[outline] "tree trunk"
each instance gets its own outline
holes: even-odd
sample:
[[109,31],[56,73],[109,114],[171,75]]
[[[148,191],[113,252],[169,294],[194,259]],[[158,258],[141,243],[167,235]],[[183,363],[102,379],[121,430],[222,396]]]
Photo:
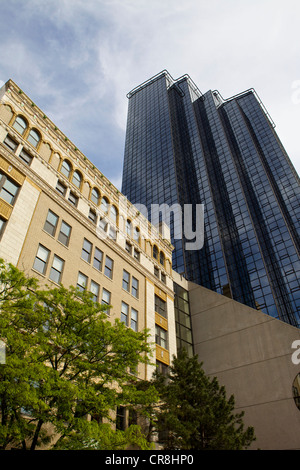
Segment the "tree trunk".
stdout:
[[37,444],[37,442],[41,428],[43,424],[43,420],[41,418],[38,422],[34,435],[31,445],[30,450],[35,450],[35,448]]

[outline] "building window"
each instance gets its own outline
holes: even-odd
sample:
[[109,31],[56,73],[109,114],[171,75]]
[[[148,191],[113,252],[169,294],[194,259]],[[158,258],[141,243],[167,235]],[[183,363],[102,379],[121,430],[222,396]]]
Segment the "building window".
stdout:
[[108,278],[112,279],[113,269],[113,260],[107,256],[106,255],[105,264],[104,273]]
[[96,223],[97,217],[96,212],[94,210],[90,208],[88,218],[94,223]]
[[5,138],[3,143],[13,152],[15,152],[18,146],[18,143],[14,140],[13,140],[8,134],[6,138]]
[[29,166],[30,166],[33,159],[33,157],[29,154],[23,149],[22,149],[19,155],[20,158],[23,162]]
[[66,193],[66,189],[67,189],[65,185],[62,182],[58,181],[56,186],[56,190],[60,195],[64,197]]
[[93,267],[100,271],[102,270],[102,264],[103,256],[103,252],[96,247],[95,249],[93,263]]
[[160,252],[160,263],[163,267],[165,264],[165,256],[163,252]]
[[136,226],[134,229],[134,239],[138,244],[140,241],[140,232],[138,228]]
[[56,255],[54,255],[53,263],[51,268],[49,277],[50,279],[58,284],[60,283],[61,278],[64,265],[64,260],[63,260]]
[[131,329],[135,330],[133,331],[138,331],[138,311],[133,308],[131,308]]
[[138,298],[139,282],[135,277],[132,277],[132,280],[131,293],[134,297]]
[[17,194],[20,187],[16,184],[0,171],[0,197],[10,204],[11,205],[13,205],[16,199]]
[[126,222],[126,232],[127,236],[131,237],[132,227],[131,222],[132,221],[128,220]]
[[166,284],[166,276],[162,271],[161,274],[161,281]]
[[117,407],[116,418],[116,430],[119,430],[124,431],[126,427],[126,408],[121,406],[119,407]]
[[[103,288],[102,293],[102,305],[106,305],[109,306],[111,301],[111,293],[107,290]],[[107,313],[105,314],[109,315],[109,309],[107,309],[103,311],[105,312],[103,313]]]
[[99,203],[99,197],[100,199],[99,191],[95,188],[93,188],[91,194],[91,201],[95,203],[97,206]]
[[130,274],[125,270],[123,270],[123,276],[122,285],[123,289],[124,289],[128,292],[129,292],[130,280]]
[[60,230],[58,238],[58,242],[59,240],[63,245],[68,246],[69,244],[71,232],[71,226],[64,221],[62,221]]
[[73,205],[76,207],[77,207],[78,202],[78,198],[74,193],[70,192],[69,194],[68,201]]
[[33,129],[32,129],[29,134],[27,141],[36,148],[40,140],[40,136],[39,136],[38,132]]
[[44,226],[44,230],[51,235],[54,236],[56,231],[58,220],[59,219],[57,215],[50,210],[49,209],[48,213]]
[[78,276],[77,287],[80,291],[82,291],[86,290],[87,284],[88,279],[87,276],[80,272],[79,272]]
[[140,261],[140,252],[136,249],[134,247],[133,254],[134,258],[138,261]]
[[68,178],[70,177],[71,169],[71,164],[66,160],[64,160],[61,167],[60,171],[62,174]]
[[92,280],[91,282],[91,286],[90,290],[92,294],[92,297],[94,302],[98,302],[99,296],[100,287],[99,284],[98,284]]
[[89,263],[90,263],[91,259],[92,245],[88,240],[84,239],[83,244],[81,256],[82,260],[83,259]]
[[38,251],[34,262],[33,269],[34,269],[42,274],[45,274],[47,266],[49,256],[50,252],[48,249],[41,245],[39,245]]
[[110,217],[113,222],[113,223],[117,224],[117,210],[115,206],[112,206],[110,212]]
[[23,135],[27,127],[27,123],[21,116],[17,116],[13,124],[13,128],[17,130],[21,135]]
[[158,260],[158,249],[156,245],[154,245],[153,248],[153,258],[157,260]]
[[159,297],[160,296],[155,295],[155,312],[159,313],[161,315],[165,318],[167,318],[167,315],[166,302]]
[[130,255],[132,251],[132,245],[127,241],[126,240],[125,247],[125,249]]
[[108,212],[108,208],[109,204],[107,199],[104,196],[101,201],[101,210],[105,213],[107,214]]
[[168,374],[168,366],[165,364],[157,360],[156,361],[156,368],[159,373],[165,376]]
[[155,325],[155,342],[160,346],[165,349],[167,349],[167,331],[157,325]]
[[155,265],[154,267],[154,274],[158,279],[159,277],[159,270]]
[[78,188],[80,188],[82,180],[82,177],[80,173],[76,170],[76,172],[75,170],[73,174],[72,183]]
[[121,322],[123,322],[127,327],[128,325],[128,320],[129,306],[124,302],[122,302],[121,307]]

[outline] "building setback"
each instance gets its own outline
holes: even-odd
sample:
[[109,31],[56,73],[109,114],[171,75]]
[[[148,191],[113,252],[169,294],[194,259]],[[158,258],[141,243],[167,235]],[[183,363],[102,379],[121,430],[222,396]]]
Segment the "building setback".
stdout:
[[204,205],[204,246],[195,250],[186,249],[187,238],[184,228],[178,226],[181,222],[175,215],[169,219],[172,243],[175,248],[173,255],[173,269],[184,275],[186,279],[295,326],[300,327],[300,295],[299,284],[300,272],[299,249],[300,203],[299,179],[274,129],[274,124],[254,90],[248,90],[225,101],[217,90],[202,94],[188,75],[175,80],[165,70],[128,93],[129,105],[124,159],[122,191],[134,205],[142,204],[146,206],[151,221],[156,224],[159,219],[151,218],[153,204],[171,207],[188,205]]

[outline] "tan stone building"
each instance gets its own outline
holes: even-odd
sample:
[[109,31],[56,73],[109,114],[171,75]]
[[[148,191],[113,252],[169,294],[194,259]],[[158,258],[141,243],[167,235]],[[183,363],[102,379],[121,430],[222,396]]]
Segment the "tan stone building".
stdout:
[[[106,178],[30,100],[10,79],[0,91],[0,257],[12,263],[29,275],[37,278],[42,284],[72,286],[91,291],[97,301],[111,305],[108,315],[111,320],[120,319],[135,330],[150,329],[150,341],[155,343],[154,352],[158,367],[162,368],[170,363],[172,355],[176,353],[176,340],[174,316],[174,300],[171,259],[172,249],[169,239],[162,238],[168,231],[153,227]],[[150,379],[156,366],[143,365],[139,371],[139,377]]]

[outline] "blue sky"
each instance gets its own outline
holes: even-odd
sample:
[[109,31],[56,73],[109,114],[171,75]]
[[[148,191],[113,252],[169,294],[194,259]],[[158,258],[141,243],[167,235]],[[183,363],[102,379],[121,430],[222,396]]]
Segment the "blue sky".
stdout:
[[11,77],[20,87],[90,160],[120,189],[121,181],[127,111],[127,92],[165,68],[175,78],[188,73],[202,92],[217,89],[225,99],[249,88],[255,89],[275,122],[278,134],[298,172],[300,168],[300,25],[300,0],[147,0],[0,0],[1,29],[0,34],[0,85]]

